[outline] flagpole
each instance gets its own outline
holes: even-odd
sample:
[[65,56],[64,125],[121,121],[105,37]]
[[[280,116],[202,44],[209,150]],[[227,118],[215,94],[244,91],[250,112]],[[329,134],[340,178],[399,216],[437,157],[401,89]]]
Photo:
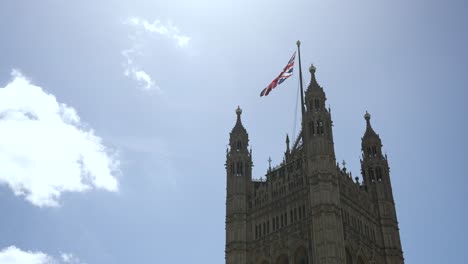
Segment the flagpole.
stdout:
[[304,96],[303,85],[302,74],[301,63],[301,59],[300,46],[301,42],[299,40],[295,43],[297,44],[299,61],[299,75],[300,81],[301,99],[301,105],[302,119],[301,123],[302,125],[304,121],[305,111]]
[[[305,122],[305,111],[304,96],[303,85],[302,74],[301,61],[300,46],[301,42],[298,40],[296,43],[298,48],[299,66],[300,89],[301,91],[301,100],[302,122],[301,121],[302,128],[302,138],[303,150],[302,152],[304,161],[305,171],[305,178],[307,186],[309,185],[308,180],[309,178],[307,174],[309,170],[308,169],[308,163],[306,159],[307,151],[306,135],[308,134],[305,130],[307,129],[304,122]],[[312,236],[311,238],[311,232],[307,232],[309,240],[309,251],[313,251],[312,245],[311,242],[313,238]],[[313,259],[309,257],[308,262],[308,263],[312,263]]]

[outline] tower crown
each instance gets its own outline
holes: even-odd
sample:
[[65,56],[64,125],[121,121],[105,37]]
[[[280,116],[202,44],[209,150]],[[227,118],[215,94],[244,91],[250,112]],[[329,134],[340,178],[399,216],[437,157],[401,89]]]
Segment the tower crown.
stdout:
[[312,63],[309,69],[309,73],[310,71],[311,77],[310,82],[307,89],[305,93],[305,98],[308,111],[314,110],[315,111],[321,110],[325,110],[325,105],[326,97],[325,93],[323,89],[318,83],[316,79],[315,72],[316,74],[316,68]]
[[371,115],[366,111],[364,118],[366,121],[366,130],[363,137],[362,138],[362,146],[363,158],[367,158],[376,157],[381,158],[382,156],[382,150],[381,152],[382,145],[381,140],[378,134],[375,132],[370,123]]
[[230,144],[231,153],[235,152],[238,153],[248,153],[247,149],[249,140],[247,131],[243,125],[241,119],[242,109],[238,106],[236,110],[237,120],[235,125],[232,130],[230,134],[230,141],[229,146]]
[[366,121],[366,129],[365,133],[363,137],[363,141],[366,140],[376,140],[380,142],[380,138],[378,134],[374,131],[370,123],[371,115],[366,111],[364,118]]
[[247,132],[242,123],[241,118],[242,110],[239,105],[236,110],[237,118],[237,119],[236,123],[231,132],[231,134],[247,134]]

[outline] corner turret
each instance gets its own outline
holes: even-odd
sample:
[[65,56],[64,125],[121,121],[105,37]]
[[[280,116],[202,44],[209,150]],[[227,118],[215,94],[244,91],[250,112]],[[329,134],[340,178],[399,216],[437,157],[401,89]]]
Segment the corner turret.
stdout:
[[252,168],[253,164],[252,162],[251,151],[248,151],[248,144],[249,140],[247,131],[242,124],[241,119],[242,110],[239,106],[236,110],[237,120],[235,125],[230,134],[229,144],[230,148],[227,150],[226,161],[227,188],[226,203],[226,250],[225,254],[227,264],[246,263],[247,255],[247,217],[249,197],[251,190]]
[[366,121],[366,130],[362,139],[362,155],[361,166],[364,183],[372,198],[377,206],[378,219],[380,223],[380,228],[381,240],[380,242],[383,246],[386,263],[404,263],[398,224],[389,171],[389,167],[386,155],[382,156],[382,144],[379,135],[375,132],[370,123],[371,115],[366,111],[364,117]]

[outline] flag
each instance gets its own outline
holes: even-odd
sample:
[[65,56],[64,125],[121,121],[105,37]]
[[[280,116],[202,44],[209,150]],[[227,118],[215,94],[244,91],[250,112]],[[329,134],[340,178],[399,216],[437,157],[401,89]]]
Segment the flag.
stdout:
[[270,93],[272,89],[276,88],[276,86],[280,84],[293,74],[293,69],[295,58],[295,56],[296,52],[294,52],[291,58],[286,66],[278,76],[265,88],[264,88],[260,94],[261,97],[266,96]]

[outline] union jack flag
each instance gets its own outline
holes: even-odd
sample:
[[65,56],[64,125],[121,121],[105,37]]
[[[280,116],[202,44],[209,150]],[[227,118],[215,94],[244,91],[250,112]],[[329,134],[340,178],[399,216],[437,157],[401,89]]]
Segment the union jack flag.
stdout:
[[275,88],[293,74],[293,69],[295,58],[295,56],[296,52],[294,52],[291,58],[286,66],[278,76],[265,88],[261,91],[260,96],[261,97],[263,96],[267,96],[271,91],[271,90]]

